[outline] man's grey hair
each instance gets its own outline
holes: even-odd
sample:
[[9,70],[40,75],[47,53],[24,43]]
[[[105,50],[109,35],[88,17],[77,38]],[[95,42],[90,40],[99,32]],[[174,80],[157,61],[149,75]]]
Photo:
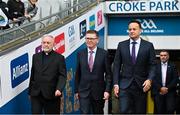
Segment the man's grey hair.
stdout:
[[54,39],[54,37],[52,35],[46,34],[42,36],[42,39],[46,37],[50,37],[50,38]]

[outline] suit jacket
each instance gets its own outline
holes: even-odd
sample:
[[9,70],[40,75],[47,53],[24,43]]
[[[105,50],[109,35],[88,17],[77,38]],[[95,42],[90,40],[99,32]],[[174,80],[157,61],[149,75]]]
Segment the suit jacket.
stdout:
[[130,51],[130,39],[128,40],[126,40],[119,43],[116,53],[114,61],[113,74],[113,84],[119,84],[119,86],[121,89],[125,89],[129,87],[133,80],[135,80],[140,88],[144,88],[142,86],[143,82],[147,79],[151,79],[152,80],[155,74],[155,67],[156,61],[154,48],[152,43],[149,42],[142,39],[141,40],[138,53],[137,55],[136,62],[135,64],[132,63]]
[[[175,95],[176,91],[176,86],[178,78],[178,74],[175,66],[172,62],[168,62],[167,69],[166,82],[165,87],[169,88],[168,89],[168,93],[174,93]],[[160,88],[163,87],[162,82],[162,77],[161,66],[161,62],[157,64],[156,69],[156,75],[153,80],[153,84],[152,89],[154,95],[155,95],[159,94]]]
[[50,99],[55,98],[55,92],[56,90],[60,90],[62,92],[64,88],[66,81],[66,71],[65,60],[63,56],[54,51],[52,51],[49,56],[50,56],[47,61],[46,67],[42,65],[43,53],[45,52],[41,52],[33,55],[33,57],[31,73],[29,87],[29,95],[34,96],[38,96],[41,92],[44,98]]
[[88,52],[87,48],[79,52],[78,51],[77,60],[77,65],[75,79],[75,93],[79,93],[80,97],[86,97],[90,95],[90,93],[91,93],[94,99],[98,100],[103,98],[104,94],[105,91],[109,92],[112,90],[110,89],[111,83],[111,68],[110,63],[108,57],[108,53],[104,49],[98,48],[96,53],[94,63],[92,72],[91,73],[88,64]]

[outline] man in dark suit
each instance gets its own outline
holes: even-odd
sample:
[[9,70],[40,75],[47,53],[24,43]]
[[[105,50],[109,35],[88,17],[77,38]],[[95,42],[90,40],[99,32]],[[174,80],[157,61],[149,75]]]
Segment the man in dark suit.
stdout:
[[176,87],[178,76],[178,74],[175,65],[171,62],[169,60],[169,55],[168,51],[164,51],[166,50],[160,52],[160,63],[157,64],[156,69],[156,75],[153,80],[152,91],[153,91],[154,99],[155,110],[154,113],[163,114],[174,114],[175,110],[175,108],[176,100],[175,102],[176,96]]
[[31,73],[29,87],[29,92],[32,108],[32,113],[35,114],[42,114],[43,112],[46,114],[60,114],[60,97],[64,88],[66,81],[66,70],[65,61],[64,57],[60,54],[56,53],[53,49],[54,44],[54,40],[53,36],[50,35],[46,35],[42,37],[42,47],[43,51],[39,53],[33,55]]
[[154,49],[153,44],[147,41],[143,40],[140,36],[142,30],[141,29],[141,25],[139,21],[135,20],[129,22],[128,31],[129,29],[129,35],[130,39],[120,42],[117,49],[115,56],[114,63],[113,71],[113,75],[114,93],[116,97],[120,97],[119,98],[120,107],[119,105],[120,113],[142,113],[142,114],[146,113],[146,107],[147,93],[151,86],[151,83],[154,76],[155,66],[156,62],[155,61],[155,53]]
[[110,88],[111,84],[111,66],[108,57],[108,52],[103,49],[97,47],[98,41],[99,41],[99,37],[98,33],[94,30],[88,30],[86,34],[86,42],[87,48],[83,49],[82,51],[78,52],[77,59],[77,65],[75,79],[75,92],[76,98],[78,98],[80,102],[80,109],[81,113],[86,114],[90,113],[97,114],[103,114],[103,111],[105,100],[108,100],[111,90]]
[[178,74],[179,76],[177,81],[176,90],[176,114],[180,114],[180,73]]

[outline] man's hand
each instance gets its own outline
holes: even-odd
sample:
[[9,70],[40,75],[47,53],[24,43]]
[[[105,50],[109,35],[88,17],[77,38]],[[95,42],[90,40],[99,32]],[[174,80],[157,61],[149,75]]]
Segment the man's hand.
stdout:
[[61,91],[57,90],[56,89],[55,96],[57,97],[62,95]]
[[75,93],[75,99],[79,99],[79,93]]
[[117,97],[119,97],[119,86],[118,85],[114,85],[114,95]]
[[151,80],[147,80],[143,83],[142,87],[143,85],[143,91],[146,92],[151,88]]
[[161,87],[160,90],[159,94],[160,93],[162,95],[164,95],[168,93],[168,88],[166,87]]
[[107,100],[108,100],[110,95],[109,94],[108,92],[104,92],[104,98],[102,99]]

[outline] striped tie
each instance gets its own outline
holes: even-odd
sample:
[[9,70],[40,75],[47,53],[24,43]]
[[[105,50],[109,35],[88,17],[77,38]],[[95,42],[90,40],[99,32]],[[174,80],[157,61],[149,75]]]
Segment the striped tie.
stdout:
[[93,59],[93,55],[94,51],[89,51],[90,54],[89,59],[89,67],[91,73],[92,71],[94,62]]

